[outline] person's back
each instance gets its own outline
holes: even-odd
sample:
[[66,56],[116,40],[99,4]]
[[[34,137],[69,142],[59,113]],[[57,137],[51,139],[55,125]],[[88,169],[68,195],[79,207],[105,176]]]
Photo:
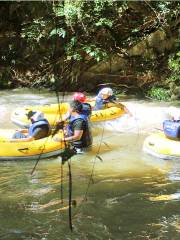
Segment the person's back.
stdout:
[[48,136],[50,131],[50,127],[48,121],[45,119],[40,120],[38,121],[33,123],[29,129],[29,136],[33,137],[35,140],[47,137]]
[[81,113],[85,115],[89,118],[91,116],[92,112],[92,108],[90,104],[88,103],[82,103],[82,109]]
[[12,138],[17,140],[20,139],[20,141],[27,141],[36,140],[47,137],[49,135],[50,131],[50,126],[48,122],[44,117],[44,115],[42,112],[38,111],[29,111],[27,115],[28,119],[32,120],[31,121],[31,124],[28,130],[26,131],[22,130],[15,133]]

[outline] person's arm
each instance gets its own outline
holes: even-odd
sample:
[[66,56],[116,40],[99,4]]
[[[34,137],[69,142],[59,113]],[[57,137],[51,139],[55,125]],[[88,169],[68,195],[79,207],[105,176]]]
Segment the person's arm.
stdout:
[[62,115],[62,118],[56,121],[56,125],[57,124],[67,121],[70,117],[70,112],[68,111],[67,113]]
[[132,117],[133,115],[125,105],[124,105],[119,101],[118,100],[119,99],[114,100],[113,103],[114,103],[119,107],[122,109],[128,114]]
[[53,140],[61,142],[64,141],[69,141],[80,140],[83,134],[83,121],[78,121],[75,123],[74,130],[74,134],[72,136],[68,136],[64,138],[56,138]]
[[94,100],[96,100],[96,97],[92,97],[94,98],[86,98],[86,102],[96,101]]
[[75,135],[63,138],[60,138],[56,137],[55,136],[54,141],[61,142],[67,141],[70,142],[76,140],[80,140],[83,134],[83,130],[76,130],[75,129],[74,134]]
[[28,129],[18,129],[16,130],[24,134],[28,134]]
[[33,133],[32,136],[24,137],[26,138],[19,138],[9,140],[12,142],[29,142],[35,140],[39,138],[39,134],[41,134],[42,129],[40,128],[36,128]]

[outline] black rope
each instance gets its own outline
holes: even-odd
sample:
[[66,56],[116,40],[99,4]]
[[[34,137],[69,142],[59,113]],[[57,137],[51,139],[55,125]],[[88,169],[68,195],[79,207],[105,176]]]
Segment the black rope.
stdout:
[[60,178],[61,183],[60,188],[61,198],[61,202],[63,205],[63,195],[64,197],[63,190],[64,177],[63,170],[63,161],[61,158],[61,180]]
[[[68,157],[64,155],[64,157],[61,156],[62,159],[61,164],[61,191],[60,189],[61,195],[61,203],[63,203],[63,165],[65,161],[68,161],[69,177],[69,226],[71,231],[73,231],[72,218],[72,208],[71,210],[72,202],[72,182],[71,165],[71,161],[68,160],[72,158],[70,157],[74,155],[75,154],[71,152]],[[59,115],[61,120],[62,120],[61,108],[58,91],[58,87],[57,74],[55,67],[53,68],[55,79],[55,91],[58,104],[58,111],[56,116]],[[48,136],[44,144],[44,146],[33,168],[31,172],[31,176],[34,172],[38,164],[42,154],[45,148],[46,142],[47,144]],[[64,142],[65,150],[69,148],[68,147],[67,143],[64,138]],[[57,24],[56,17],[54,21],[56,30],[57,32]],[[53,52],[56,53],[56,43],[55,41],[54,50]],[[63,96],[62,100],[64,101],[65,93],[63,90]],[[64,131],[64,129],[62,129],[63,133],[63,137],[65,136]],[[55,131],[51,136],[52,138],[54,134],[55,136]],[[57,133],[59,130],[60,129],[57,129]],[[72,62],[71,64],[71,69],[72,67]],[[56,117],[55,120],[53,121],[56,121]],[[63,75],[64,74],[60,75],[63,76]]]
[[84,197],[83,201],[87,200],[87,197],[91,182],[94,182],[93,178],[94,172],[96,161],[97,158],[99,158],[99,155],[102,144],[103,140],[102,142],[103,139],[105,127],[105,124],[103,124],[104,126],[103,125],[103,130],[101,136],[100,143],[98,149],[94,158],[93,164],[92,168],[91,173],[87,187]]
[[[71,231],[73,231],[72,218],[72,208],[71,210],[72,202],[72,182],[71,165],[71,161],[68,159],[71,159],[71,156],[65,156],[65,153],[64,156],[60,156],[62,157],[61,166],[61,202],[63,202],[63,165],[65,161],[68,161],[69,177],[69,226]],[[58,103],[58,110],[60,114],[61,122],[62,122],[61,106],[60,105],[59,95],[57,90],[59,86],[57,81],[56,74],[55,75],[55,90]],[[69,147],[66,141],[65,142],[65,137],[64,128],[62,129],[63,133],[63,140],[65,148],[65,150],[68,150]],[[54,21],[56,30],[57,32],[57,24],[56,17]],[[62,100],[64,101],[65,93],[63,90],[63,96]],[[61,74],[61,79],[64,75],[65,74]],[[56,48],[56,43],[55,45],[55,50]],[[71,67],[72,69],[72,64]]]
[[[98,149],[94,158],[93,165],[91,171],[91,172],[87,186],[83,199],[81,202],[82,203],[78,206],[80,207],[77,209],[80,209],[85,201],[87,201],[87,198],[88,192],[90,188],[91,183],[95,183],[94,182],[93,178],[94,172],[96,161],[97,157],[98,159],[102,159],[101,158],[99,155],[101,147],[103,142],[103,138],[105,129],[105,120],[103,123],[103,128],[101,136],[100,143]],[[74,217],[78,212],[79,211],[77,210],[75,214],[74,213]]]
[[71,231],[73,231],[72,218],[72,207],[71,209],[72,205],[72,181],[71,166],[71,160],[68,161],[69,176],[69,226]]
[[[57,77],[57,73],[59,69],[56,68],[56,66],[54,66],[53,69],[55,80],[55,92],[58,105],[58,111],[56,116],[59,116],[61,121],[62,121],[61,106],[59,96],[58,90],[59,86]],[[60,184],[61,201],[62,205],[63,203],[63,196],[64,198],[63,189],[64,178],[63,169],[63,159],[61,156],[61,167]],[[55,37],[53,53],[54,57],[56,53],[57,43],[57,34]],[[60,128],[57,124],[56,127],[52,135],[52,138],[60,129]],[[54,24],[56,31],[56,35],[57,33],[57,20],[55,16],[54,19]],[[63,96],[61,104],[64,100],[64,97],[65,95],[63,91]],[[66,147],[66,142],[64,141],[65,149]],[[64,137],[64,131],[62,126],[63,135]]]
[[[61,170],[60,181],[60,185],[61,201],[62,205],[63,203],[63,198],[64,194],[63,193],[63,185],[64,181],[63,176],[64,178],[63,169],[63,160],[61,157]],[[60,106],[60,101],[59,96],[56,85],[55,87],[55,91],[58,104],[58,114],[60,117],[62,121],[62,116]],[[64,96],[63,94],[63,98],[64,100]],[[55,82],[56,84],[58,83],[56,82]],[[64,136],[64,131],[63,134]],[[57,82],[57,79],[56,80]],[[63,132],[63,129],[62,130]]]

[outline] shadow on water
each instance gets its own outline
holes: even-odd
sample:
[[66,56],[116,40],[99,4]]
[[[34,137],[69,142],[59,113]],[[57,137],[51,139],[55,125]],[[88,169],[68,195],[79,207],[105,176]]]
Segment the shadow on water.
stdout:
[[[178,161],[166,161],[146,155],[141,149],[144,138],[152,131],[154,131],[154,126],[158,126],[163,115],[157,116],[155,122],[153,118],[152,128],[148,117],[148,121],[143,114],[143,109],[149,108],[157,114],[163,106],[152,103],[134,101],[126,103],[131,109],[133,105],[137,120],[124,120],[111,121],[111,128],[105,123],[93,126],[94,141],[92,151],[84,155],[74,156],[71,160],[73,184],[73,203],[72,210],[74,232],[70,232],[68,224],[68,167],[66,163],[63,167],[63,176],[61,180],[61,158],[56,158],[40,161],[33,177],[30,173],[36,161],[0,162],[0,240],[29,240],[88,239],[115,239],[142,240],[147,239],[160,240],[179,239],[180,225],[180,212],[179,208],[180,194],[179,190],[180,174],[180,166]],[[4,119],[9,119],[11,110],[20,105],[39,103],[55,102],[56,98],[49,93],[28,92],[24,93],[18,90],[5,92],[0,97],[4,101],[0,108],[3,113],[0,121],[2,126],[8,128],[13,126],[8,120],[4,124]],[[63,196],[64,202],[62,205],[60,192],[61,184],[63,179]],[[124,132],[122,126],[127,124]],[[15,99],[13,100],[8,103],[8,99]],[[135,121],[137,125],[133,127]]]

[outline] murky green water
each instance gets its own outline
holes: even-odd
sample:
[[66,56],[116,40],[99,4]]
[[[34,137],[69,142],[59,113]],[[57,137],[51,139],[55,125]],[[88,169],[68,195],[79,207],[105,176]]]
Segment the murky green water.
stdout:
[[[73,199],[76,204],[72,209],[73,233],[69,229],[68,206],[68,164],[63,165],[63,180],[61,185],[61,159],[57,158],[40,161],[33,176],[30,174],[36,161],[0,162],[0,240],[39,240],[80,239],[84,240],[99,239],[142,240],[146,239],[165,240],[180,240],[180,161],[165,161],[148,156],[141,151],[143,141],[150,131],[154,131],[154,127],[159,127],[161,118],[158,113],[166,107],[165,105],[140,101],[128,101],[127,105],[136,113],[136,121],[125,119],[126,123],[122,121],[93,126],[94,143],[92,152],[86,155],[74,156],[71,161]],[[1,92],[0,101],[1,118],[0,123],[2,128],[14,127],[9,120],[11,110],[18,106],[22,106],[26,104],[40,104],[57,101],[55,96],[49,93],[43,93],[20,90]],[[61,186],[63,186],[63,205],[61,201]],[[100,146],[100,151],[99,155],[102,160],[95,157]],[[147,116],[148,110],[156,119]],[[125,132],[121,126],[125,126]],[[102,143],[99,142],[103,138]]]

